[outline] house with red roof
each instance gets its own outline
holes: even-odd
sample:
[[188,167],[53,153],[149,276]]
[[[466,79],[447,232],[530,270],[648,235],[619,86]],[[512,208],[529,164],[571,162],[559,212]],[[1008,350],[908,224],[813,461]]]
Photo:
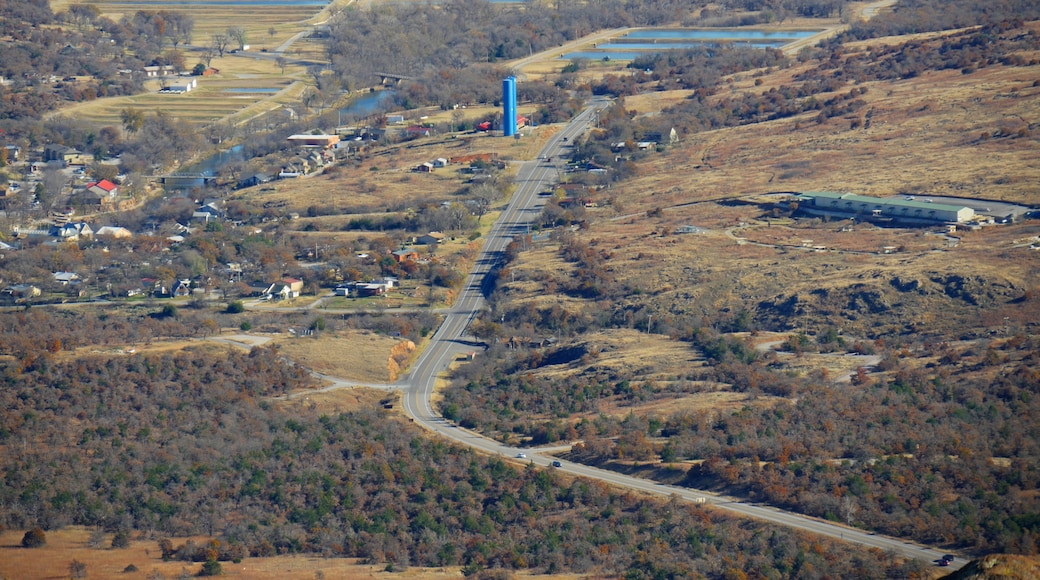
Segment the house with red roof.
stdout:
[[118,192],[118,186],[110,181],[103,179],[102,180],[88,183],[86,186],[87,191],[89,191],[103,198],[114,198]]

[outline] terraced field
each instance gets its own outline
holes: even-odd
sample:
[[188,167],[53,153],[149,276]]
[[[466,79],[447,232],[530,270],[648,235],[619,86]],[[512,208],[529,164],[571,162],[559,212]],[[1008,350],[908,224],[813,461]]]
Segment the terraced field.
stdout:
[[[155,11],[176,11],[190,14],[195,22],[192,44],[206,44],[213,33],[223,33],[229,26],[240,26],[246,29],[248,42],[254,49],[267,48],[272,49],[302,29],[302,24],[318,15],[320,11],[332,3],[328,0],[155,0],[108,1],[101,0],[92,3],[104,16],[116,20],[140,10]],[[56,13],[77,2],[70,0],[52,0],[51,6]],[[341,0],[332,0],[337,4],[348,4]],[[273,26],[275,35],[268,33]]]
[[[75,104],[53,114],[74,117],[103,125],[119,125],[121,111],[127,108],[139,108],[148,111],[160,110],[185,121],[202,125],[218,122],[241,123],[298,103],[306,87],[306,68],[294,61],[323,58],[324,51],[320,42],[301,38],[283,53],[289,62],[284,68],[277,64],[274,53],[285,49],[287,42],[325,20],[329,11],[349,5],[352,0],[154,0],[102,1],[92,2],[104,16],[115,20],[140,10],[155,11],[175,11],[190,14],[195,21],[191,44],[181,46],[188,69],[201,60],[206,47],[214,34],[225,33],[230,26],[244,27],[250,51],[212,59],[210,64],[221,71],[219,75],[197,78],[198,87],[187,94],[159,93],[159,81],[149,82],[146,92],[135,96],[100,99],[96,101]],[[75,2],[71,0],[52,0],[51,5],[54,12],[61,12]]]
[[[292,104],[298,100],[305,87],[304,83],[291,77],[278,75],[277,67],[271,66],[272,70],[265,73],[226,73],[205,77],[194,77],[197,81],[197,88],[186,94],[159,93],[159,81],[149,81],[148,92],[132,96],[105,99],[77,104],[62,110],[58,114],[70,116],[104,125],[118,125],[120,121],[120,112],[127,108],[142,109],[149,112],[161,110],[174,117],[193,123],[205,124],[220,120],[242,122]],[[214,65],[219,65],[218,61],[214,59]]]

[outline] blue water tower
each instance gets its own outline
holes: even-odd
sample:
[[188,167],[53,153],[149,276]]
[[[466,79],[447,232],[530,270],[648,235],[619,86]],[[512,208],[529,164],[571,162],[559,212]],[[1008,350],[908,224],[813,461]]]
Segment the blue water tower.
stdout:
[[512,136],[516,134],[517,130],[517,106],[516,79],[513,75],[503,80],[503,136]]

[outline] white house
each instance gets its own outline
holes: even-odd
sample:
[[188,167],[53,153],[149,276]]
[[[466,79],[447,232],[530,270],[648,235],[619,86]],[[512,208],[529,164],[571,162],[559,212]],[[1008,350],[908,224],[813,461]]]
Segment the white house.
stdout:
[[155,78],[174,75],[176,72],[175,68],[171,65],[150,65],[143,68],[146,78]]
[[81,239],[90,239],[94,234],[93,230],[86,222],[71,222],[60,226],[56,226],[51,230],[51,234],[63,241],[77,241]]
[[170,84],[164,88],[159,92],[181,94],[189,92],[197,87],[197,79],[193,78],[186,78]]
[[54,280],[63,285],[67,285],[78,282],[80,278],[75,272],[60,271],[52,274]]
[[102,226],[93,234],[98,237],[110,237],[118,239],[132,238],[132,232],[127,228],[116,226]]

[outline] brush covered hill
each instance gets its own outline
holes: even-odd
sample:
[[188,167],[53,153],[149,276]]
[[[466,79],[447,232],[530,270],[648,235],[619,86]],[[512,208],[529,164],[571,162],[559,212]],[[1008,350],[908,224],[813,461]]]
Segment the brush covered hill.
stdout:
[[[887,533],[981,552],[1035,550],[1039,451],[1032,435],[1040,410],[1033,394],[1040,384],[1035,353],[1040,315],[1040,253],[1033,250],[1040,228],[1036,220],[950,233],[944,228],[899,228],[791,215],[788,192],[834,190],[881,196],[913,193],[1037,204],[1039,133],[1030,120],[1040,91],[1040,23],[1009,20],[998,25],[850,42],[803,55],[793,62],[722,74],[711,85],[675,57],[647,61],[627,78],[604,79],[593,91],[627,95],[586,140],[575,145],[575,156],[614,171],[610,185],[574,173],[577,184],[550,203],[546,223],[577,223],[533,243],[519,244],[498,285],[490,316],[477,330],[502,342],[501,352],[458,372],[456,386],[445,392],[443,411],[469,427],[524,442],[576,441],[569,458],[627,470],[634,464],[658,464],[676,480]],[[640,91],[683,92],[677,104],[656,113],[644,108]],[[628,146],[650,134],[667,135],[674,126],[679,142],[643,152]],[[677,341],[689,354],[654,358],[661,342]],[[633,332],[655,335],[640,346],[628,339]]]

